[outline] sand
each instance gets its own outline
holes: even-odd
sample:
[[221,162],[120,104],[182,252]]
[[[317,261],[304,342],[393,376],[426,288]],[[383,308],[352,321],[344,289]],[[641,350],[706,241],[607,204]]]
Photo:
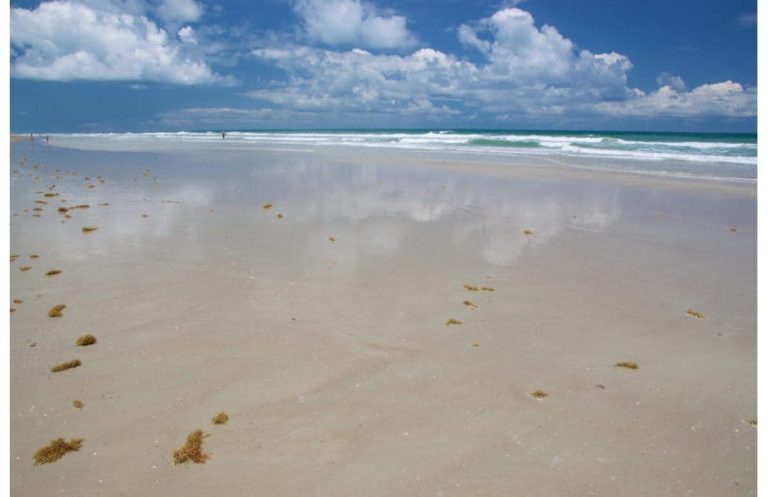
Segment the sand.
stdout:
[[[542,165],[506,167],[495,159],[461,159],[418,153],[331,149],[319,152],[161,150],[152,152],[66,150],[20,143],[12,144],[11,205],[11,298],[23,300],[11,315],[11,493],[15,496],[372,496],[755,495],[756,482],[756,354],[756,189],[754,183],[721,183],[582,171]],[[83,440],[82,448],[49,465],[34,465],[34,452],[58,437]],[[205,464],[174,464],[173,454],[197,428],[204,431]],[[31,210],[53,184],[56,194],[35,218]],[[51,374],[51,366],[78,357],[81,367]],[[97,344],[79,348],[74,343],[83,333],[98,336]],[[211,416],[223,410],[231,417],[226,425],[211,425]],[[50,319],[46,312],[55,304],[66,304],[62,317]],[[92,205],[63,215],[58,206]],[[261,208],[271,202],[284,218]],[[467,292],[465,284],[496,290]],[[51,267],[64,271],[53,278],[44,275]],[[87,183],[83,177],[102,177],[105,183]],[[636,362],[638,369],[614,366],[621,362]],[[705,320],[687,315],[689,308],[704,314]],[[462,326],[445,326],[447,319],[461,320]]]

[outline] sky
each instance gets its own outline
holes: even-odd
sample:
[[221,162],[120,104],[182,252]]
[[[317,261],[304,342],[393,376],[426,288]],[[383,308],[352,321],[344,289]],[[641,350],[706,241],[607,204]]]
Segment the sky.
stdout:
[[479,128],[502,129],[755,132],[757,108],[757,0],[474,0],[228,0],[57,0],[11,2],[11,131],[16,132],[106,132],[242,129]]

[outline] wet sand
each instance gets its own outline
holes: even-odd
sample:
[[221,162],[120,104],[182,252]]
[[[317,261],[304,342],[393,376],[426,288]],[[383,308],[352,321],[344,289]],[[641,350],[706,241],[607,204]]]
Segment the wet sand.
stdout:
[[[755,495],[756,482],[756,342],[756,189],[754,183],[720,183],[539,167],[506,167],[497,160],[447,158],[423,153],[330,149],[318,152],[167,150],[147,152],[65,150],[20,142],[11,146],[11,254],[20,256],[10,263],[11,302],[11,495],[301,496],[554,496]],[[34,452],[57,438],[84,438],[82,448],[51,464],[34,465]],[[203,429],[206,463],[173,465],[173,454],[196,429]],[[57,374],[49,369],[76,358],[83,364]],[[97,336],[94,346],[74,346],[79,335]],[[210,423],[221,410],[230,416],[224,426]],[[56,304],[66,305],[57,319],[47,315]],[[633,361],[639,369],[614,366]]]

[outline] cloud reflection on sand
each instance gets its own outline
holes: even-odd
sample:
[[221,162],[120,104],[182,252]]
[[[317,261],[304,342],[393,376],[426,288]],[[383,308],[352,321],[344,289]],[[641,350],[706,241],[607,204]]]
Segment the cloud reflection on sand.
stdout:
[[[205,262],[217,246],[231,257],[249,247],[248,257],[264,251],[263,244],[283,245],[284,263],[306,268],[340,264],[350,269],[374,257],[394,259],[414,252],[439,254],[447,250],[497,266],[513,265],[527,250],[534,250],[552,241],[569,228],[594,231],[605,230],[621,216],[618,185],[586,186],[573,182],[524,179],[512,176],[475,174],[429,166],[378,165],[370,162],[347,160],[334,161],[301,154],[260,155],[238,152],[222,155],[213,151],[170,158],[161,153],[146,162],[152,171],[149,177],[120,164],[121,152],[107,158],[124,177],[108,180],[93,190],[85,190],[81,178],[69,177],[59,182],[59,189],[70,202],[88,201],[93,207],[85,212],[77,212],[62,226],[55,217],[51,230],[76,253],[106,254],[110,246],[121,245],[141,257],[151,246],[173,242],[176,257]],[[87,238],[70,234],[70,224],[97,225],[102,229]],[[265,201],[275,205],[269,212],[261,208]],[[41,185],[28,182],[29,194]],[[523,229],[533,229],[534,236],[524,236]],[[327,236],[337,236],[338,243],[328,243]],[[110,207],[95,207],[102,201],[110,201]],[[21,189],[15,188],[15,197],[22,198]],[[97,155],[105,152],[79,152]]]

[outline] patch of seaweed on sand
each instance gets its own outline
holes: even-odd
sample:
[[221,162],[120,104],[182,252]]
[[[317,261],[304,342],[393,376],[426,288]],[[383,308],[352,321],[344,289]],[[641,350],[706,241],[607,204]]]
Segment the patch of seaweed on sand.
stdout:
[[56,462],[69,452],[77,452],[82,446],[84,439],[76,438],[66,442],[62,437],[51,441],[48,446],[42,448],[37,450],[34,455],[35,465],[46,464]]
[[83,363],[78,359],[73,360],[65,362],[57,365],[51,368],[51,372],[56,373],[61,372],[78,367]]
[[629,369],[635,370],[639,369],[639,365],[635,362],[631,361],[622,361],[614,364],[615,367],[619,367]]
[[97,343],[97,339],[94,335],[88,334],[81,336],[77,338],[76,342],[76,346],[89,346]]
[[184,445],[173,452],[173,456],[174,464],[181,464],[191,461],[198,464],[205,463],[210,456],[202,452],[202,442],[205,435],[203,434],[202,430],[196,430],[188,435],[187,439]]
[[446,325],[463,325],[463,322],[459,320],[451,318],[452,319],[447,320],[445,324]]
[[66,305],[62,304],[58,304],[54,306],[48,311],[48,316],[52,318],[56,318],[61,317],[63,316],[62,312],[66,307]]
[[229,417],[227,413],[223,411],[222,411],[212,418],[212,424],[218,425],[222,425],[227,423],[229,419]]
[[536,390],[528,394],[532,397],[538,400],[542,399],[548,396],[549,395],[545,392],[541,390]]
[[687,315],[694,317],[698,319],[707,319],[706,316],[702,313],[693,309],[689,308],[686,312]]

